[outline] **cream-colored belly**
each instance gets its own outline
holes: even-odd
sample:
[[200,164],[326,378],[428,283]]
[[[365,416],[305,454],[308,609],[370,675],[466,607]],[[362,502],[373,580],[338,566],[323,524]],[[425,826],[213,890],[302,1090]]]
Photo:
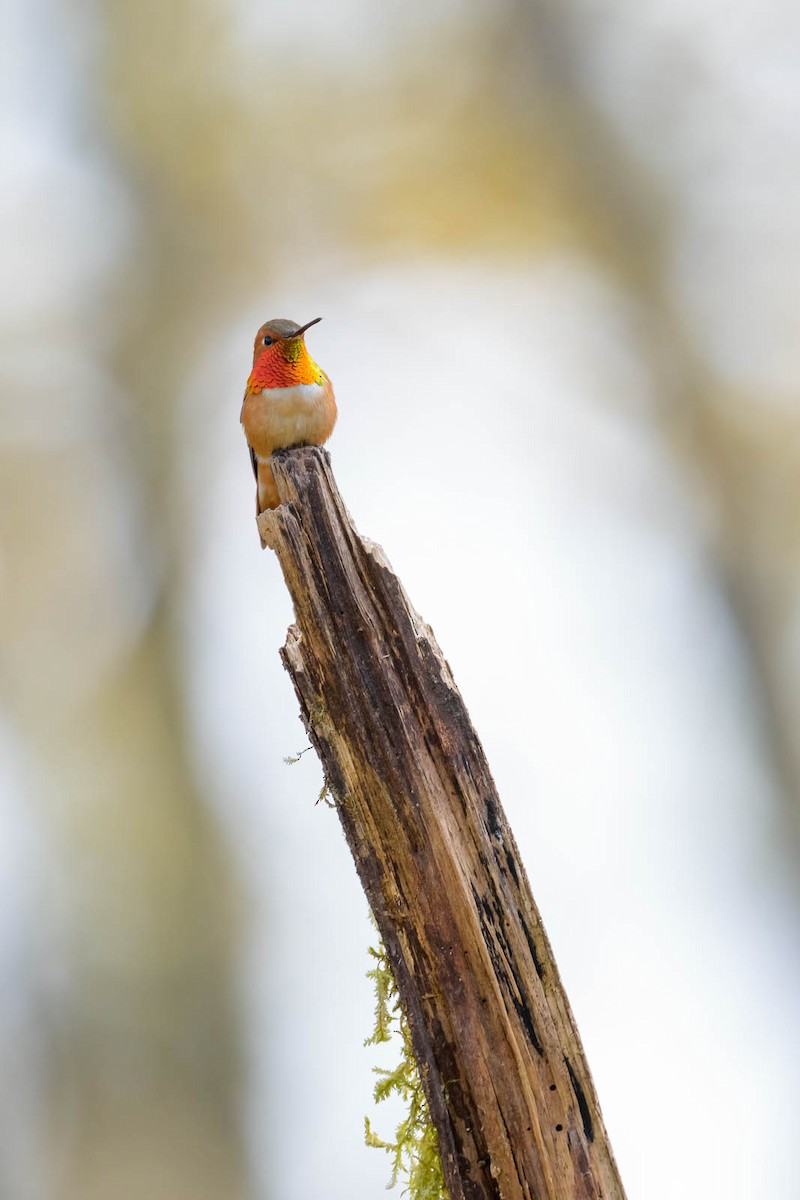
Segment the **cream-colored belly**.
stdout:
[[321,444],[330,436],[335,420],[335,406],[329,386],[311,383],[282,388],[272,388],[248,397],[244,406],[242,417],[248,442],[259,457],[268,457],[273,450],[305,444]]

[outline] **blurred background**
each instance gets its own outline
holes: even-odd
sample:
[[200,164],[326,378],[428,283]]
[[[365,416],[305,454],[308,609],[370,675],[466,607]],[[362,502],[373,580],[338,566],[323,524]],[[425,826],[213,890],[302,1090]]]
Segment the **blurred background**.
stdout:
[[307,743],[277,653],[292,615],[275,560],[259,550],[239,409],[256,327],[269,317],[326,318],[307,342],[336,385],[341,417],[330,447],[339,484],[361,531],[380,542],[445,650],[487,750],[573,1005],[630,1200],[797,1198],[796,1113],[800,1104],[800,739],[800,9],[786,0],[669,0],[359,0],[272,2],[8,0],[0,39],[2,403],[0,434],[0,1195],[5,1200],[368,1200],[383,1192],[389,1162],[362,1143],[377,1053],[361,1046],[371,1027],[367,910],[334,813],[316,802],[321,776],[312,754],[283,765]]

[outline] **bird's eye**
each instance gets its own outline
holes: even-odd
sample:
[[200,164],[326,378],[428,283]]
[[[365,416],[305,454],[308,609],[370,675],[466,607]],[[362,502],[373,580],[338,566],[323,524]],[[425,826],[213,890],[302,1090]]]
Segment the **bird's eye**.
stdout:
[[263,339],[263,343],[265,346],[269,346],[273,344],[273,339],[266,335]]

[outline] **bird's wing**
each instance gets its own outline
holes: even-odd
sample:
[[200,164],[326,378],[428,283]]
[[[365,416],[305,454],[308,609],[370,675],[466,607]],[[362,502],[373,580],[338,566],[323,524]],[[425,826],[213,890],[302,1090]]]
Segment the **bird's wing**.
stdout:
[[[261,508],[259,496],[258,473],[258,463],[255,451],[248,441],[247,443],[248,450],[254,477],[256,481],[256,489],[255,500],[256,516],[260,516]],[[250,379],[249,379],[243,400],[242,409],[240,415],[240,422],[243,426],[244,406],[249,396],[255,392],[261,390],[252,386],[252,374]],[[262,550],[267,545],[259,532],[259,537]]]
[[[244,407],[248,397],[252,394],[251,383],[251,379],[248,379],[248,382],[243,399],[240,415],[240,422],[244,428],[243,424],[244,418]],[[257,460],[255,452],[248,442],[247,444],[254,476],[257,482],[258,476]],[[245,430],[245,438],[247,436]]]

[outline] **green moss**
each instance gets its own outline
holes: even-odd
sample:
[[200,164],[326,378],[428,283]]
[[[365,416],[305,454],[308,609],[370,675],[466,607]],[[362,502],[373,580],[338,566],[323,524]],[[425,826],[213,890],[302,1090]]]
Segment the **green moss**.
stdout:
[[445,1188],[437,1134],[431,1119],[413,1049],[409,1025],[401,1003],[396,983],[384,944],[380,941],[378,947],[368,948],[375,965],[367,974],[374,984],[376,999],[374,1030],[364,1045],[378,1045],[399,1037],[401,1052],[400,1062],[394,1069],[372,1068],[378,1077],[374,1090],[374,1098],[377,1104],[395,1093],[404,1102],[407,1114],[397,1127],[393,1141],[382,1140],[372,1129],[369,1118],[365,1118],[365,1137],[367,1145],[384,1150],[390,1155],[392,1164],[389,1188],[395,1187],[401,1178],[406,1182],[403,1192],[414,1200],[448,1200],[448,1194]]
[[328,808],[336,808],[336,802],[327,779],[324,779],[319,795],[315,803],[318,804],[323,801]]
[[[324,802],[328,807],[335,808],[336,806],[335,799],[329,784],[325,777],[317,799],[315,803]],[[306,753],[313,749],[311,744],[294,755],[285,756],[283,759],[284,765],[296,765]]]
[[294,755],[285,756],[283,759],[284,765],[294,765],[299,762],[304,755],[310,751],[313,747],[309,745]]

